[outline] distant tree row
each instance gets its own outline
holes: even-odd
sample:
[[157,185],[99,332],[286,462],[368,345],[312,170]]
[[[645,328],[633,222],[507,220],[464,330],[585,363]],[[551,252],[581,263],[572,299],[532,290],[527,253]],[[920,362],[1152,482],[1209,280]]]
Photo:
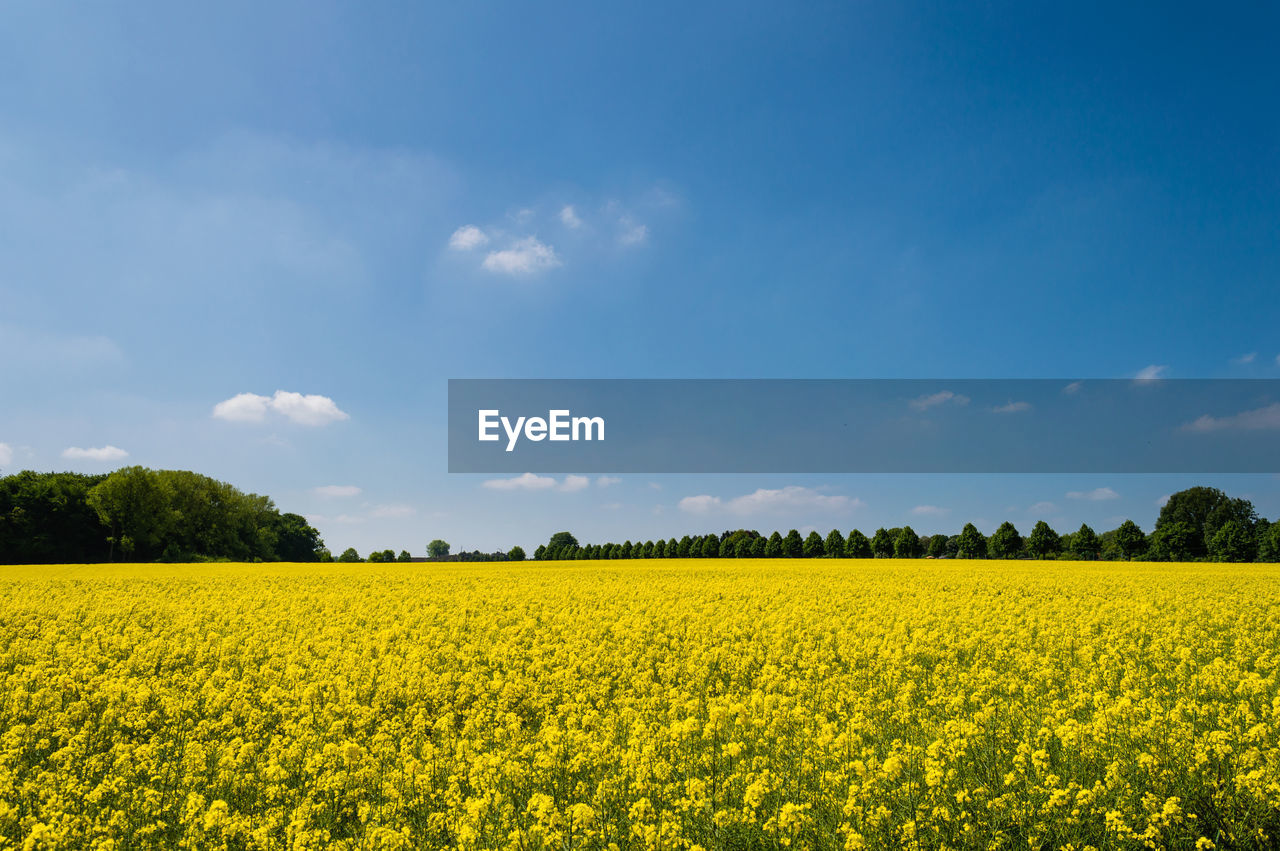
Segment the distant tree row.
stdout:
[[[524,550],[517,545],[507,552],[484,553],[478,550],[450,554],[448,544],[440,540],[434,540],[428,546],[428,556],[424,561],[437,562],[477,562],[500,561],[523,561],[526,557]],[[409,562],[415,561],[408,551],[403,550],[397,555],[390,549],[371,552],[367,559],[370,563]],[[364,561],[355,548],[348,548],[337,557],[336,562],[359,562]]]
[[242,492],[230,485],[193,472],[149,469],[132,465],[106,475],[24,472],[0,478],[0,564],[31,563],[88,563],[108,561],[182,561],[205,560],[262,561],[320,561],[327,553],[318,532],[299,515],[279,512],[270,498]]
[[1280,561],[1280,526],[1258,516],[1249,500],[1231,498],[1215,488],[1196,487],[1173,494],[1162,508],[1153,533],[1147,536],[1131,519],[1099,535],[1085,523],[1075,532],[1060,534],[1044,521],[1037,522],[1025,538],[1011,522],[1005,522],[988,538],[970,522],[957,535],[918,535],[910,526],[878,529],[870,538],[855,528],[846,535],[833,529],[824,537],[814,530],[803,536],[796,529],[768,534],[745,529],[665,540],[582,545],[570,532],[558,532],[534,551],[534,560],[687,558],[954,558],[962,559],[1067,558],[1083,560],[1218,561],[1229,562]]

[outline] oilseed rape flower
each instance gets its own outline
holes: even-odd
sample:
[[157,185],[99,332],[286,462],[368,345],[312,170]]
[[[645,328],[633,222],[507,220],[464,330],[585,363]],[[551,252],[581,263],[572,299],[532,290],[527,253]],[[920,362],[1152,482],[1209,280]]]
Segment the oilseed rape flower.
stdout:
[[540,564],[144,565],[0,567],[0,849],[706,849],[1275,848],[1280,838],[1280,571],[1269,565],[671,559]]

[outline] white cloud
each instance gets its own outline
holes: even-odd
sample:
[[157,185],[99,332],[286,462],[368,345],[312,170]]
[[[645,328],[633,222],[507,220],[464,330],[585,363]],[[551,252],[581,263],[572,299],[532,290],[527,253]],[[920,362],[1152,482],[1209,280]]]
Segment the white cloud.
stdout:
[[483,482],[482,486],[489,489],[507,491],[535,491],[546,490],[556,487],[557,481],[552,477],[544,477],[531,473],[526,473],[513,478],[487,480]]
[[359,495],[363,492],[361,487],[350,485],[327,485],[313,488],[313,493],[323,497],[334,498],[350,497]]
[[1027,509],[1028,513],[1034,515],[1046,515],[1056,511],[1057,507],[1054,503],[1047,501],[1041,501],[1034,504]]
[[489,237],[479,228],[473,225],[465,225],[454,231],[449,240],[449,248],[458,251],[470,251],[483,246],[489,242]]
[[562,223],[567,227],[571,229],[577,229],[583,226],[583,221],[577,215],[572,205],[566,205],[560,210],[559,217]]
[[1119,494],[1109,487],[1102,487],[1086,492],[1077,491],[1066,492],[1066,498],[1079,500],[1098,501],[1112,500],[1119,498]]
[[657,482],[648,482],[648,488],[658,491],[662,490],[662,485]]
[[863,506],[862,500],[841,495],[828,495],[807,487],[789,486],[778,489],[758,489],[754,492],[723,501],[718,497],[704,494],[682,498],[677,505],[681,510],[691,513],[703,514],[718,510],[737,515],[747,515],[796,511],[800,510],[836,512],[851,510]]
[[334,422],[349,419],[349,415],[338,408],[331,398],[313,394],[305,395],[300,393],[277,390],[272,397],[249,393],[241,393],[214,406],[212,417],[234,422],[263,422],[270,410],[278,413],[295,423],[307,426],[321,426]]
[[1162,378],[1168,369],[1168,365],[1158,365],[1152,364],[1138,371],[1133,378],[1138,381],[1154,381]]
[[497,273],[512,275],[526,275],[560,266],[561,262],[552,247],[541,242],[536,237],[528,236],[515,242],[508,248],[498,251],[490,252],[485,258],[482,264],[485,269]]
[[619,225],[621,229],[618,238],[620,244],[626,246],[632,246],[644,243],[648,237],[648,229],[646,225],[634,222],[631,218],[625,216],[620,219]]
[[1253,363],[1257,356],[1257,352],[1251,352],[1232,359],[1232,363],[1243,365]]
[[1162,509],[1169,501],[1171,497],[1171,494],[1166,494],[1159,497],[1156,501],[1156,505]]
[[62,458],[77,460],[87,460],[104,462],[121,460],[129,455],[127,451],[111,445],[97,448],[89,448],[69,447],[62,452]]
[[1250,431],[1280,429],[1280,403],[1274,403],[1268,406],[1225,417],[1216,418],[1206,414],[1193,421],[1182,426],[1183,430],[1200,433],[1227,430],[1245,430]]
[[620,478],[607,476],[599,476],[596,481],[597,486],[602,488],[616,484],[620,482]]
[[909,402],[910,407],[917,411],[923,411],[949,402],[961,406],[967,405],[970,400],[966,396],[958,394],[948,390],[944,390],[933,394],[923,395]]
[[5,466],[11,463],[13,458],[13,452],[12,447],[5,443],[0,443],[0,466]]
[[951,509],[932,505],[917,505],[911,509],[911,514],[919,516],[942,516],[949,513]]
[[1083,382],[1079,381],[1075,381],[1066,385],[1062,390],[1063,394],[1072,395],[1078,392],[1083,387]]
[[1010,400],[1004,405],[994,407],[992,410],[997,413],[1007,414],[1010,413],[1024,412],[1031,409],[1031,404],[1024,401],[1014,401]]
[[590,483],[589,477],[577,475],[567,475],[561,485],[560,490],[567,492],[574,492],[582,490],[588,487]]
[[416,509],[411,506],[400,504],[389,504],[375,507],[369,513],[369,518],[399,518],[411,516],[416,513]]

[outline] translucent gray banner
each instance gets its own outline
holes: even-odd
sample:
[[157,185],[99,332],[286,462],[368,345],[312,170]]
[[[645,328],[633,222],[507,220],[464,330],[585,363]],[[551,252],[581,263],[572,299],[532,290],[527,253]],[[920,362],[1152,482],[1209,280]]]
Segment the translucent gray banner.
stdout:
[[709,380],[453,379],[449,381],[449,471],[455,473],[1249,473],[1280,471],[1280,380],[1073,380],[1025,379],[1003,380]]

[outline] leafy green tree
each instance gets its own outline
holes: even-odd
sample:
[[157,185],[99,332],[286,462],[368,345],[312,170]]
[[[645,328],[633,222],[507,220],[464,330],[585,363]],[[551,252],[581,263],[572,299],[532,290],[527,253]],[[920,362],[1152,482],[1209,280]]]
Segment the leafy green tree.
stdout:
[[789,558],[798,558],[803,557],[803,540],[797,530],[791,529],[782,541],[783,556]]
[[1235,519],[1228,519],[1215,533],[1209,542],[1209,555],[1216,562],[1252,562],[1257,554],[1257,546],[1249,529]]
[[1219,529],[1229,521],[1233,520],[1248,532],[1252,532],[1258,518],[1253,506],[1248,500],[1229,497],[1219,489],[1210,487],[1192,487],[1171,495],[1161,510],[1155,525],[1156,530],[1171,522],[1184,522],[1195,531],[1191,543],[1191,555],[1198,557],[1206,555],[1209,549],[1209,543]]
[[407,550],[403,550],[397,555],[396,560],[397,562],[404,563],[411,562],[412,558],[411,554]]
[[1147,550],[1147,542],[1145,534],[1132,520],[1125,520],[1115,531],[1115,544],[1120,554],[1124,559],[1131,560],[1139,558]]
[[508,551],[507,556],[510,561],[524,561],[526,557],[526,554],[522,547],[515,545]]
[[667,541],[665,552],[665,558],[677,558],[679,553],[679,542],[673,537]]
[[620,559],[629,559],[633,557],[632,552],[633,546],[631,541],[627,538],[620,547],[619,556]]
[[1259,547],[1258,560],[1265,562],[1280,562],[1280,522],[1268,524],[1259,536]]
[[965,559],[982,559],[988,556],[988,544],[984,535],[971,523],[966,523],[957,539],[956,558]]
[[881,526],[874,534],[871,540],[871,548],[875,558],[888,558],[893,557],[894,551],[894,535]]
[[[276,514],[274,524],[275,554],[281,561],[294,562],[315,562],[319,560],[319,553],[324,547],[324,543],[316,529],[309,525],[304,517],[293,513]],[[407,551],[402,553],[402,561],[408,561],[410,557]]]
[[349,547],[341,553],[337,560],[338,562],[349,563],[360,562],[362,560],[355,548]]
[[909,525],[900,529],[894,540],[894,555],[898,558],[917,558],[923,553],[919,537]]
[[548,542],[548,547],[565,548],[565,547],[576,548],[579,546],[579,542],[574,535],[566,531],[553,533]]
[[1180,521],[1171,521],[1155,529],[1149,538],[1148,557],[1154,561],[1176,562],[1192,560],[1197,545],[1196,540],[1198,533],[1190,524]]
[[679,540],[677,551],[677,557],[682,558],[689,558],[692,548],[692,539],[689,535],[685,535]]
[[753,537],[745,537],[736,538],[734,556],[738,558],[749,558],[754,557],[754,549],[757,541],[763,540],[757,536]]
[[988,551],[993,558],[1005,559],[1016,558],[1021,552],[1023,548],[1023,538],[1011,522],[1005,520],[988,541]]
[[1098,537],[1092,528],[1083,522],[1080,529],[1072,535],[1070,543],[1070,551],[1077,560],[1095,560],[1100,556],[1101,546]]
[[87,493],[87,501],[110,531],[111,556],[113,561],[116,553],[128,558],[144,561],[156,558],[163,551],[165,539],[172,526],[173,516],[169,509],[169,502],[158,477],[152,470],[139,466],[131,466],[115,471]]
[[769,537],[765,546],[764,554],[766,558],[780,558],[784,557],[784,546],[783,539],[779,532],[775,530]]
[[927,550],[927,554],[934,558],[944,558],[947,554],[947,546],[948,536],[940,534],[935,534],[929,540]]
[[1029,553],[1039,560],[1056,555],[1062,551],[1062,544],[1060,536],[1045,521],[1039,520],[1034,526],[1026,542],[1026,547]]
[[810,532],[803,541],[802,546],[802,556],[806,558],[817,558],[821,557],[825,554],[823,538],[815,531]]
[[764,558],[766,554],[767,543],[768,539],[761,535],[751,539],[751,557],[756,558]]
[[440,539],[433,539],[427,546],[427,553],[430,558],[442,558],[448,556],[450,551],[450,545],[446,542]]
[[536,561],[541,561],[545,560],[546,545],[539,545],[535,550],[533,558]]
[[846,540],[846,552],[848,557],[856,559],[868,559],[873,557],[873,552],[870,540],[858,529],[852,529]]
[[714,558],[719,556],[720,550],[720,540],[718,535],[708,535],[703,538],[701,553],[703,558]]
[[86,475],[74,473],[42,473],[25,471],[0,478],[0,564],[65,563],[91,563],[109,560],[111,555],[108,528],[86,498],[90,490],[106,479],[107,475]]
[[824,552],[828,557],[837,558],[843,558],[847,557],[846,548],[846,542],[844,537],[839,530],[833,528],[824,541]]

